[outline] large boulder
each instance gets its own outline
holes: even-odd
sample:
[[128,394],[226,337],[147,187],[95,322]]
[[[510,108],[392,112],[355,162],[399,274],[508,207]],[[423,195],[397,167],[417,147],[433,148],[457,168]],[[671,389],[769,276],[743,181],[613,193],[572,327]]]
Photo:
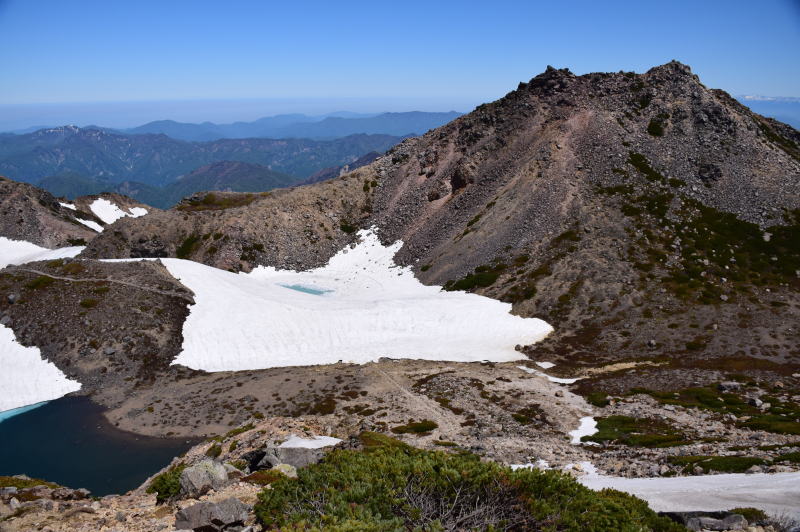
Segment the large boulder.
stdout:
[[223,464],[210,459],[206,459],[198,463],[183,470],[180,476],[181,493],[188,497],[198,497],[206,493],[212,489],[219,489],[228,483],[228,473]]
[[748,527],[748,522],[742,515],[726,511],[708,512],[694,511],[696,512],[665,512],[662,514],[685,526],[690,530],[697,531],[705,530],[716,531],[742,530]]
[[228,498],[218,503],[202,502],[183,509],[177,512],[175,526],[176,530],[191,530],[195,532],[218,532],[228,530],[241,530],[249,516],[250,507],[235,498]]
[[258,469],[267,469],[272,468],[280,464],[287,464],[297,468],[303,467],[320,462],[325,454],[325,448],[287,447],[269,446],[264,449],[265,454],[258,465]]

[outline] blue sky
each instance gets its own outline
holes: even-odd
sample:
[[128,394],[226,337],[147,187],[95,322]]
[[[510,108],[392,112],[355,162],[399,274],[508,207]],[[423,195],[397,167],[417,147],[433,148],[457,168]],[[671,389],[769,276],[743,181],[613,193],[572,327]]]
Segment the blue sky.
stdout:
[[[355,111],[371,111],[370,105],[385,108],[427,108],[467,110],[477,103],[496,99],[543,70],[549,64],[577,72],[631,70],[642,71],[675,58],[690,65],[708,86],[722,88],[733,94],[800,96],[800,0],[724,1],[512,1],[472,2],[430,1],[377,2],[255,1],[110,1],[0,0],[0,114],[11,104],[54,103],[256,99],[278,101],[330,102],[330,112],[344,105]],[[199,119],[205,103],[194,109]]]

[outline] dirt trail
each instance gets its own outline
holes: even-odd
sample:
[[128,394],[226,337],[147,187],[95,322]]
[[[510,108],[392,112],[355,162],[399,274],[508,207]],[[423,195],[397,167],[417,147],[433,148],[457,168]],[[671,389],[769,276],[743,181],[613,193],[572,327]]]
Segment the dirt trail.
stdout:
[[155,293],[185,300],[191,304],[194,304],[194,299],[190,296],[176,292],[157,289],[136,283],[132,282],[108,278],[77,278],[65,276],[61,276],[35,269],[18,267],[8,268],[11,271],[22,271],[52,278],[58,280],[73,282],[104,282],[113,283]]

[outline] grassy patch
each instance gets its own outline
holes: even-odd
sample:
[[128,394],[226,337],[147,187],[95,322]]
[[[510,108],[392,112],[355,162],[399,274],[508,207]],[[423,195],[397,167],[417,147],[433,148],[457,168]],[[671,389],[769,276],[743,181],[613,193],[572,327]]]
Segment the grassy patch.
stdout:
[[639,447],[666,447],[682,445],[689,443],[683,434],[666,422],[647,418],[637,418],[617,415],[598,419],[597,424],[598,431],[595,435],[581,437],[582,441],[589,441],[599,443],[607,442]]
[[344,232],[348,234],[352,234],[356,232],[359,228],[357,226],[347,221],[341,221],[340,225],[340,229]]
[[48,287],[54,283],[55,279],[46,275],[42,275],[35,278],[24,285],[26,289],[27,288],[33,290],[43,289]]
[[200,235],[191,235],[186,238],[176,250],[176,257],[182,259],[188,259],[192,254],[200,243],[201,239]]
[[800,434],[800,405],[790,402],[782,402],[778,398],[762,397],[764,401],[770,403],[770,408],[764,411],[748,404],[743,396],[733,393],[721,393],[714,386],[681,389],[675,392],[656,392],[649,390],[637,388],[632,389],[629,393],[647,393],[663,404],[670,404],[690,408],[694,407],[721,413],[730,413],[741,419],[736,423],[739,427],[781,434]]
[[494,264],[480,266],[475,268],[474,272],[457,281],[450,280],[445,283],[444,290],[451,291],[461,290],[468,291],[481,287],[488,287],[494,284],[502,273],[507,269],[507,265],[502,263],[492,263]]
[[438,424],[430,420],[425,419],[418,422],[412,421],[405,425],[398,426],[391,429],[395,434],[425,434],[430,432],[437,428]]
[[220,210],[245,206],[248,205],[260,197],[267,197],[269,193],[254,194],[248,193],[238,195],[220,194],[209,192],[201,198],[186,200],[181,204],[177,206],[177,210],[185,212],[191,212],[209,210]]
[[727,473],[742,473],[746,471],[754,465],[762,465],[766,462],[762,459],[754,457],[736,456],[678,456],[668,458],[673,465],[684,466],[683,472],[690,473],[698,466],[706,473],[713,471]]
[[14,487],[18,489],[26,489],[42,485],[52,489],[60,487],[58,484],[38,479],[22,479],[10,476],[4,476],[0,475],[0,488],[10,487]]
[[96,307],[99,303],[99,300],[92,298],[85,298],[87,299],[82,299],[79,304],[81,307],[86,308],[92,308]]

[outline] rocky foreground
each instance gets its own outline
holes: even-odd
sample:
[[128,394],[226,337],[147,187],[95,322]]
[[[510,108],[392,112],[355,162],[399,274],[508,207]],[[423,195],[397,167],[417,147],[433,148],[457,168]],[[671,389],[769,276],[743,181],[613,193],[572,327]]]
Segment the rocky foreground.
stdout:
[[[376,433],[366,432],[344,439],[319,435],[334,432],[334,427],[312,418],[277,418],[242,425],[224,435],[195,446],[184,455],[175,458],[169,466],[146,481],[141,487],[126,494],[94,498],[86,490],[66,488],[24,477],[0,477],[0,511],[0,531],[135,531],[176,530],[249,532],[262,529],[253,512],[260,492],[280,478],[297,478],[298,470],[318,462],[333,449],[369,449],[388,441]],[[791,519],[777,520],[752,509],[730,512],[690,512],[665,514],[673,521],[692,530],[721,530],[759,532],[790,530]],[[577,478],[587,473],[579,465],[566,471]],[[407,441],[424,444],[425,436],[407,438]],[[450,447],[441,440],[432,440],[443,448]]]

